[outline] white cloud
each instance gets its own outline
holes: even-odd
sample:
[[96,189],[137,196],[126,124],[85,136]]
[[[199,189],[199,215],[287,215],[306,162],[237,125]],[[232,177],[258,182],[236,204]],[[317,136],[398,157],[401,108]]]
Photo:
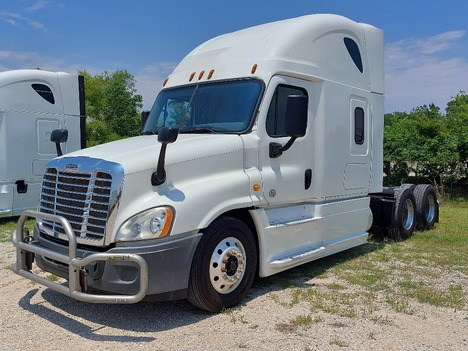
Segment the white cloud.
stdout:
[[0,11],[0,20],[1,20],[11,25],[16,26],[20,26],[27,25],[36,30],[46,31],[47,30],[45,26],[40,22],[24,16],[20,15],[19,14],[6,11]]
[[177,63],[169,62],[165,62],[163,63],[158,63],[144,67],[142,71],[136,74],[135,73],[136,86],[138,94],[143,95],[143,109],[148,111],[151,107],[157,95],[162,88],[163,80],[172,72],[175,67]]
[[80,67],[74,64],[69,64],[60,58],[44,56],[34,52],[21,51],[23,52],[15,51],[0,50],[0,71],[5,71],[7,70],[37,68],[44,70],[57,71],[62,71],[70,73],[75,73]]
[[435,103],[443,112],[448,101],[461,90],[468,90],[468,60],[463,57],[456,57],[455,50],[465,36],[466,31],[451,31],[425,38],[410,38],[387,44],[385,48],[386,94],[386,112],[403,111],[409,111],[414,108],[426,104]]
[[44,8],[50,3],[50,1],[44,0],[39,0],[34,3],[34,4],[29,7],[28,7],[27,11],[32,12],[43,9]]

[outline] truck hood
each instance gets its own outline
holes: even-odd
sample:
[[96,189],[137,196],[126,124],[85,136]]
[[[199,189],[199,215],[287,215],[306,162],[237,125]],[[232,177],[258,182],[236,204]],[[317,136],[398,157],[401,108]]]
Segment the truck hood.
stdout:
[[[62,157],[90,157],[115,162],[121,164],[124,168],[126,174],[130,174],[156,168],[161,147],[157,139],[157,135],[145,135],[116,141],[92,147],[67,154]],[[167,166],[192,160],[208,158],[243,150],[243,143],[240,137],[234,134],[180,134],[175,142],[167,145],[165,164]]]

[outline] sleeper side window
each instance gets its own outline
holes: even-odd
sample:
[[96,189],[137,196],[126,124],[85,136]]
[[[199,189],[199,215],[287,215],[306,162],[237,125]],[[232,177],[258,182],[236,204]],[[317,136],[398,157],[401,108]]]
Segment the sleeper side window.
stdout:
[[365,133],[364,126],[364,109],[360,107],[356,107],[354,111],[354,142],[359,145],[362,145],[364,142],[364,137]]
[[31,85],[34,90],[44,99],[50,103],[53,104],[55,104],[55,99],[52,91],[47,85],[35,83]]
[[301,88],[284,85],[278,85],[271,101],[267,116],[266,123],[266,129],[269,136],[274,137],[282,137],[286,136],[285,127],[288,122],[286,119],[286,105],[288,96],[293,95],[302,95],[307,96],[306,90]]
[[357,44],[353,39],[345,37],[344,39],[344,43],[348,52],[354,63],[360,72],[363,73],[363,65],[361,56],[359,48]]

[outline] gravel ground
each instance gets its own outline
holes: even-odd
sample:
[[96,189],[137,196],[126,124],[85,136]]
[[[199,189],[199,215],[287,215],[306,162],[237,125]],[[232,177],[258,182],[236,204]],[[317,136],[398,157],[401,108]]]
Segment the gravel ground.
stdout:
[[[31,282],[13,273],[10,268],[15,258],[13,244],[0,242],[0,350],[26,350],[30,349],[55,350],[217,350],[367,350],[468,350],[468,312],[411,303],[416,312],[412,314],[398,313],[383,306],[377,311],[372,311],[367,315],[349,318],[317,311],[310,311],[310,304],[298,303],[291,307],[286,303],[290,298],[291,290],[281,286],[281,274],[257,282],[245,302],[237,308],[217,314],[206,313],[195,308],[185,301],[162,303],[143,302],[135,305],[96,305],[79,302]],[[323,283],[311,276],[302,286],[313,290]],[[313,316],[307,323],[299,323],[297,318],[306,315]]]

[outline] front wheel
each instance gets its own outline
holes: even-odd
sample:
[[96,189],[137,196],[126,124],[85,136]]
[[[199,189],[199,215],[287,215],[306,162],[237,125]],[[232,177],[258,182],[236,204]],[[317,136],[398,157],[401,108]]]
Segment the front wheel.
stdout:
[[255,276],[257,264],[257,247],[250,229],[242,222],[236,219],[228,217],[221,217],[212,223],[205,231],[199,243],[192,263],[188,291],[188,299],[193,305],[211,312],[217,312],[225,308],[233,307],[240,303],[249,291]]

